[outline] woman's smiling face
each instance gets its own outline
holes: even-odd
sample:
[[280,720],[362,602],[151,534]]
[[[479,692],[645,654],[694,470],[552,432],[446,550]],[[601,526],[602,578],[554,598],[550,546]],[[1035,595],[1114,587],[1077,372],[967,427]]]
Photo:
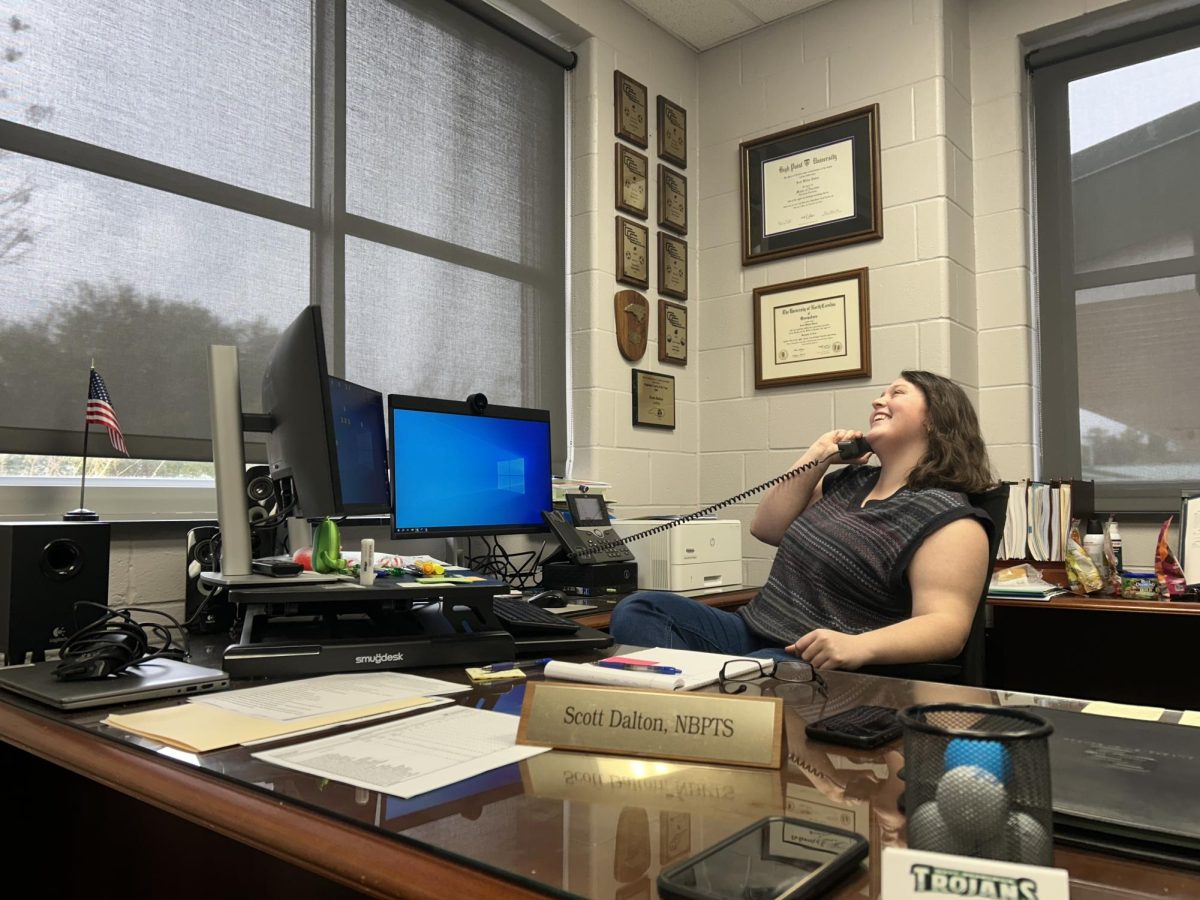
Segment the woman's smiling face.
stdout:
[[925,441],[927,433],[927,404],[921,390],[903,378],[898,378],[889,385],[879,397],[872,401],[872,409],[866,438],[873,448],[886,447],[897,448],[915,440]]

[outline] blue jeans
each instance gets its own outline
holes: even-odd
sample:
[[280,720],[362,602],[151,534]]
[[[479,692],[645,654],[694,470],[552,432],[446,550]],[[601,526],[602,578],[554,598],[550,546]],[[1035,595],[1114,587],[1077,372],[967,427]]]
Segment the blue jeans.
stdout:
[[712,607],[692,598],[664,591],[639,591],[622,600],[611,615],[610,632],[616,643],[648,647],[705,651],[743,657],[794,661],[796,657],[767,639],[750,631],[740,615]]

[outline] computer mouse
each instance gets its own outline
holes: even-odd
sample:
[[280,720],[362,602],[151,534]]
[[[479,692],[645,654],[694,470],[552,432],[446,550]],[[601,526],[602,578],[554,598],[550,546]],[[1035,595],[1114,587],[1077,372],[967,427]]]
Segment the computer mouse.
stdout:
[[546,590],[535,594],[530,597],[528,602],[541,608],[566,606],[569,602],[568,598],[562,592],[554,590]]

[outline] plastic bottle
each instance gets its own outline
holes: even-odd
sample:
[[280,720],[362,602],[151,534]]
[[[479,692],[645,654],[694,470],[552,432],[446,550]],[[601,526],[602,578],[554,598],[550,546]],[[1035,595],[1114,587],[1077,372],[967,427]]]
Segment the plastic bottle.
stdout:
[[1122,542],[1118,524],[1115,519],[1110,518],[1108,522],[1109,537],[1113,548],[1118,573],[1124,571],[1122,552]]

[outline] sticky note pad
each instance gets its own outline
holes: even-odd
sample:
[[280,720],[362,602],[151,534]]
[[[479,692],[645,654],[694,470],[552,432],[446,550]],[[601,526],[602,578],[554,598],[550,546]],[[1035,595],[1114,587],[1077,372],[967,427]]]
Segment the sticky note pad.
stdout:
[[524,680],[526,676],[522,669],[510,669],[497,672],[488,672],[478,667],[465,668],[466,673],[473,682],[484,683]]
[[1100,701],[1094,701],[1089,703],[1082,709],[1084,713],[1145,721],[1158,721],[1166,710],[1161,708],[1122,704]]

